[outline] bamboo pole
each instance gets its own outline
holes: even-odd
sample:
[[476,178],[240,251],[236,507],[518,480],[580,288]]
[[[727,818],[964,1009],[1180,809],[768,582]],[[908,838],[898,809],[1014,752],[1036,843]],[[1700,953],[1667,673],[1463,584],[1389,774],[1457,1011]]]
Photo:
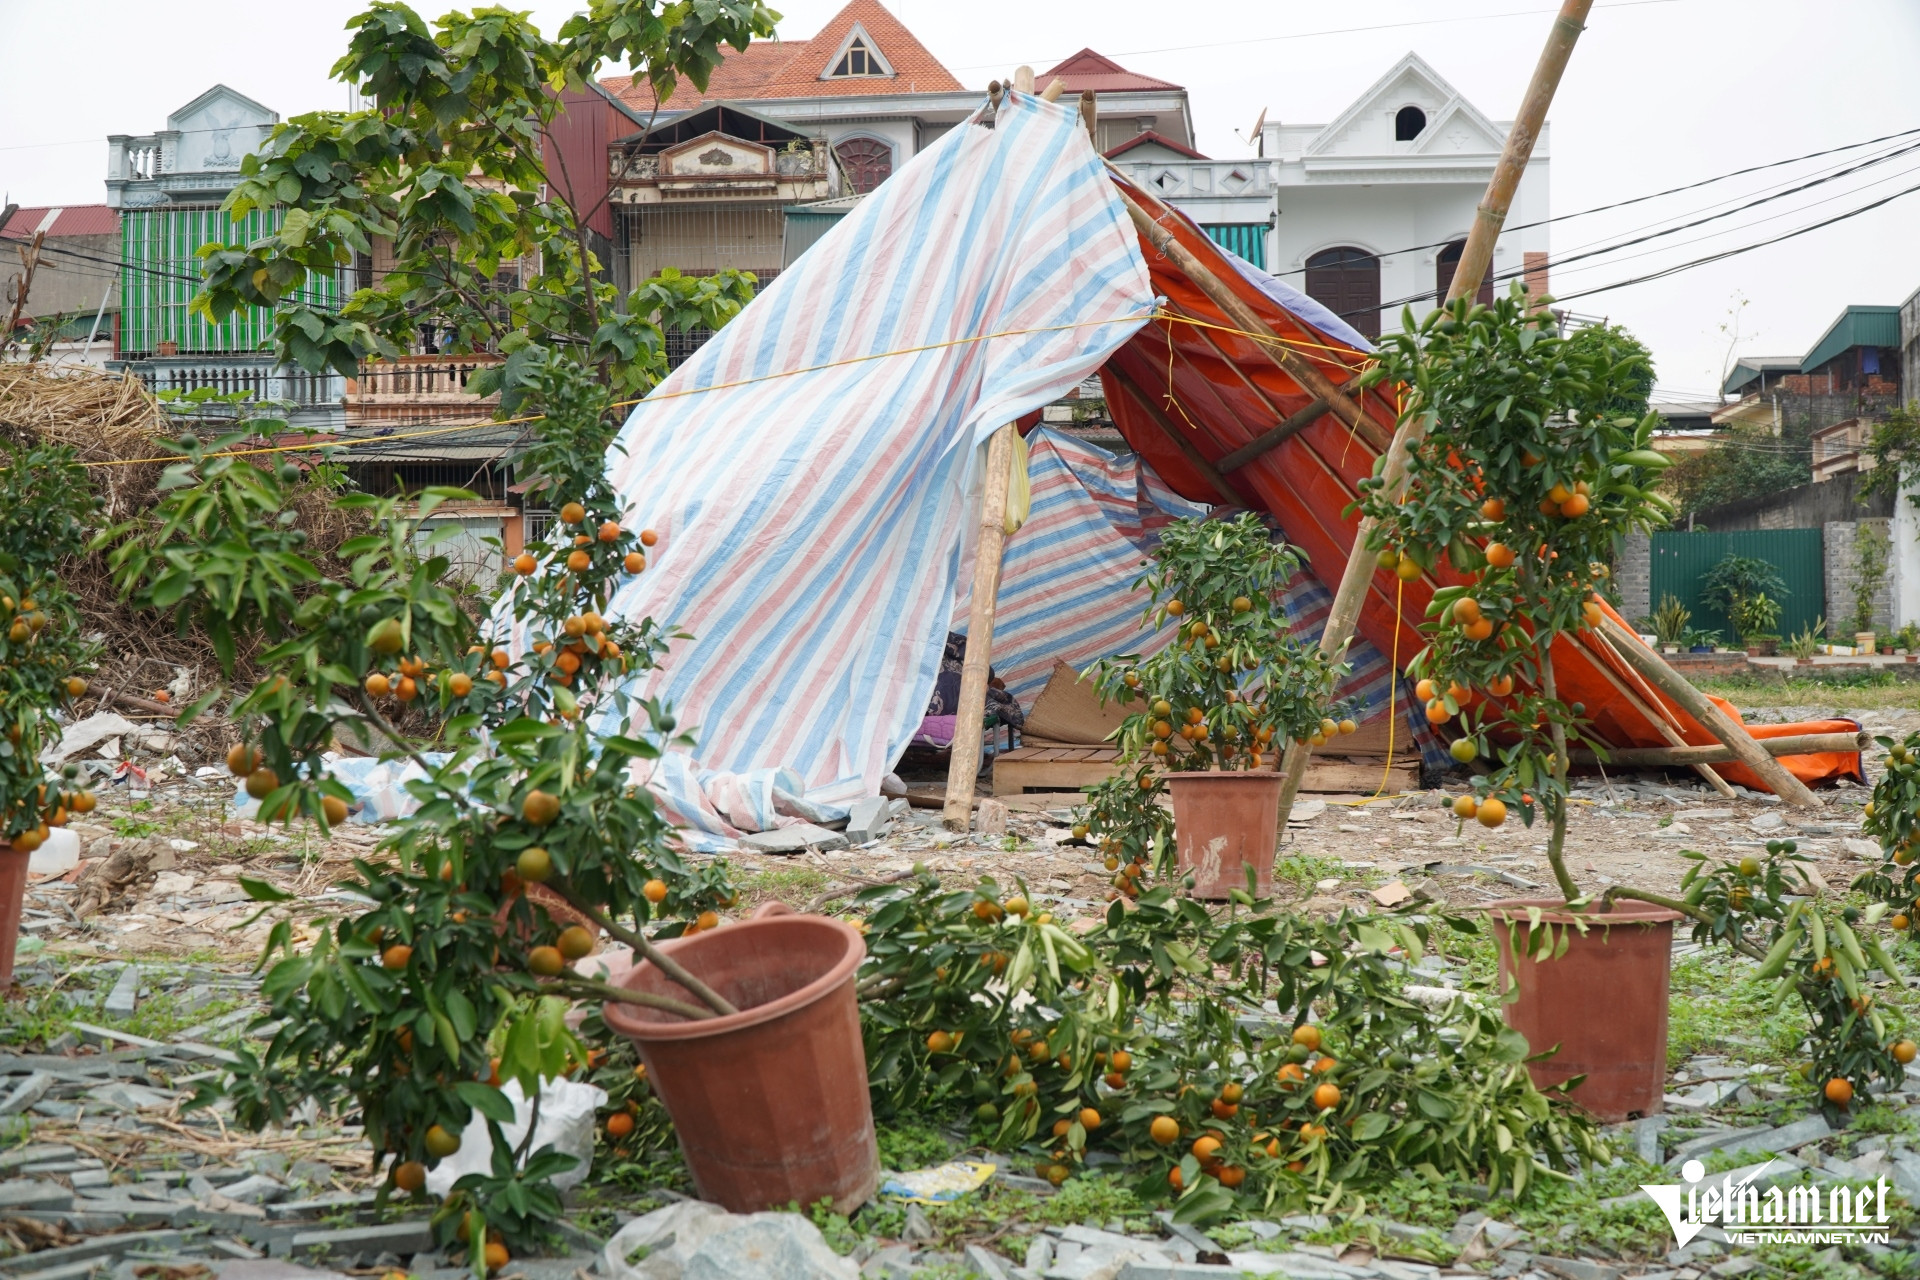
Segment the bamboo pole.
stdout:
[[1603,629],[1619,655],[1655,687],[1693,717],[1731,751],[1734,758],[1752,770],[1771,790],[1785,801],[1806,808],[1823,808],[1823,802],[1770,755],[1743,727],[1731,719],[1683,677],[1666,664],[1634,634],[1610,616],[1603,620]]
[[995,431],[988,444],[978,539],[970,595],[969,626],[944,805],[943,825],[952,832],[969,831],[976,778],[979,770],[985,706],[997,596],[1001,573],[1015,424],[1009,423]]
[[[1577,765],[1603,763],[1620,767],[1675,767],[1732,762],[1738,759],[1726,745],[1691,745],[1665,748],[1611,748],[1604,763],[1593,751],[1577,749],[1570,751],[1570,760]],[[1772,757],[1862,750],[1868,734],[1839,732],[1794,735],[1754,740]]]
[[[1592,0],[1563,0],[1472,226],[1445,301],[1475,294],[1493,256],[1496,241],[1563,73],[1592,4]],[[1377,567],[1368,546],[1375,522],[1363,516],[1323,631],[1321,649],[1331,656],[1343,652],[1353,635],[1369,583]],[[1407,459],[1418,434],[1413,417],[1398,425],[1387,450],[1381,477],[1385,493],[1397,497],[1404,488]],[[1285,762],[1286,782],[1280,802],[1285,813],[1298,790],[1309,752],[1290,748]]]
[[[1643,697],[1604,660],[1597,663],[1596,667],[1621,696],[1674,747],[1688,745],[1667,709],[1650,687],[1646,688],[1647,698]],[[1690,767],[1721,795],[1729,799],[1738,798],[1732,788],[1708,763],[1695,763]],[[1583,634],[1610,655],[1635,679],[1640,679],[1602,634],[1590,631]]]

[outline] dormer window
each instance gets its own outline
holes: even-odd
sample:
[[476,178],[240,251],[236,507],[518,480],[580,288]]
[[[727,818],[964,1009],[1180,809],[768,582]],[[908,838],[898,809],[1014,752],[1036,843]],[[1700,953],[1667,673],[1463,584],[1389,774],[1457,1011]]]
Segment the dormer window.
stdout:
[[1395,115],[1395,141],[1406,142],[1416,140],[1427,126],[1427,118],[1425,112],[1419,107],[1410,105],[1400,109]]
[[878,60],[863,39],[855,38],[830,74],[832,78],[872,77],[885,75]]

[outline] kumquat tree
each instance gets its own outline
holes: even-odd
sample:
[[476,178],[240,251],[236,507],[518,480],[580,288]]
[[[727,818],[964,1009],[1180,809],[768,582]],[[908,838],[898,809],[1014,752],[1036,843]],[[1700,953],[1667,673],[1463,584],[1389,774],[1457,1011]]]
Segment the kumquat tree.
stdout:
[[[1593,900],[1571,879],[1565,857],[1570,747],[1580,743],[1605,762],[1606,746],[1590,737],[1586,708],[1557,695],[1554,647],[1603,620],[1596,593],[1618,537],[1664,523],[1669,506],[1652,487],[1668,460],[1647,447],[1656,419],[1613,416],[1646,379],[1640,347],[1561,339],[1554,316],[1516,290],[1487,308],[1462,299],[1383,340],[1380,363],[1366,377],[1405,384],[1403,418],[1418,425],[1404,496],[1388,493],[1378,478],[1368,482],[1357,506],[1377,522],[1379,563],[1410,579],[1444,564],[1469,581],[1437,590],[1422,628],[1429,642],[1409,666],[1430,722],[1455,731],[1454,759],[1488,766],[1453,807],[1458,817],[1495,829],[1515,813],[1529,825],[1543,815],[1549,826],[1546,854],[1577,927],[1621,898],[1655,903],[1689,917],[1697,941],[1726,944],[1760,962],[1760,976],[1776,984],[1776,1004],[1796,995],[1808,1013],[1806,1076],[1830,1108],[1841,1111],[1878,1081],[1897,1089],[1915,1046],[1892,1035],[1863,985],[1870,967],[1897,974],[1892,958],[1869,930],[1893,910],[1912,911],[1916,756],[1897,746],[1868,824],[1890,852],[1886,868],[1861,882],[1882,902],[1865,914],[1852,907],[1831,914],[1816,901],[1788,901],[1811,893],[1792,841],[1771,841],[1763,858],[1750,855],[1715,867],[1695,852],[1679,898],[1616,884]],[[1552,930],[1534,929],[1530,946],[1552,946]]]

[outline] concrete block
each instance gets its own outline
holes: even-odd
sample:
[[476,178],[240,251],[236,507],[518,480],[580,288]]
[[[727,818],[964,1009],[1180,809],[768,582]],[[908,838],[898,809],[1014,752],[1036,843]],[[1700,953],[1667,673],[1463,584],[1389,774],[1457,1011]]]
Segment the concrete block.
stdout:
[[859,844],[879,838],[885,834],[892,824],[892,816],[889,801],[880,797],[868,797],[854,802],[851,807],[847,826],[843,834],[850,844]]
[[389,1252],[409,1254],[433,1248],[433,1234],[429,1221],[421,1219],[378,1225],[302,1232],[293,1235],[290,1244],[292,1255],[305,1256],[309,1250],[322,1250],[330,1257]]
[[848,848],[850,842],[843,834],[811,824],[803,823],[795,826],[778,828],[774,830],[750,834],[742,837],[741,843],[750,850],[761,853],[780,854],[798,853],[810,848],[823,851]]
[[42,1099],[54,1082],[54,1076],[49,1072],[38,1070],[32,1072],[14,1086],[0,1102],[0,1116],[20,1114]]
[[26,1209],[61,1210],[71,1208],[75,1197],[71,1191],[49,1180],[35,1179],[15,1179],[0,1183],[0,1211]]
[[1005,802],[992,798],[984,798],[979,801],[975,819],[976,832],[983,836],[1001,836],[1006,834],[1009,820],[1009,811]]
[[102,1005],[103,1014],[122,1017],[130,1016],[136,1009],[141,980],[141,973],[138,965],[128,964],[121,971],[114,985]]

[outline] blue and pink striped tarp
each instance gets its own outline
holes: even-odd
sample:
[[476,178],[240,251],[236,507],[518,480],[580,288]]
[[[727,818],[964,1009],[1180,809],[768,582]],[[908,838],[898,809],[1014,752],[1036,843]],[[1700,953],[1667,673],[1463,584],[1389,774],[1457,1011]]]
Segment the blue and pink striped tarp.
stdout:
[[1144,322],[1154,303],[1135,235],[1074,110],[1014,92],[1004,97],[992,126],[960,125],[892,176],[634,410],[609,466],[631,522],[657,529],[663,538],[647,571],[626,583],[609,608],[622,617],[651,617],[689,632],[637,692],[667,701],[698,740],[692,755],[671,754],[649,782],[694,846],[777,824],[780,815],[819,816],[875,791],[922,717],[950,620],[966,596],[985,440],[995,428],[1058,398],[1091,373]]

